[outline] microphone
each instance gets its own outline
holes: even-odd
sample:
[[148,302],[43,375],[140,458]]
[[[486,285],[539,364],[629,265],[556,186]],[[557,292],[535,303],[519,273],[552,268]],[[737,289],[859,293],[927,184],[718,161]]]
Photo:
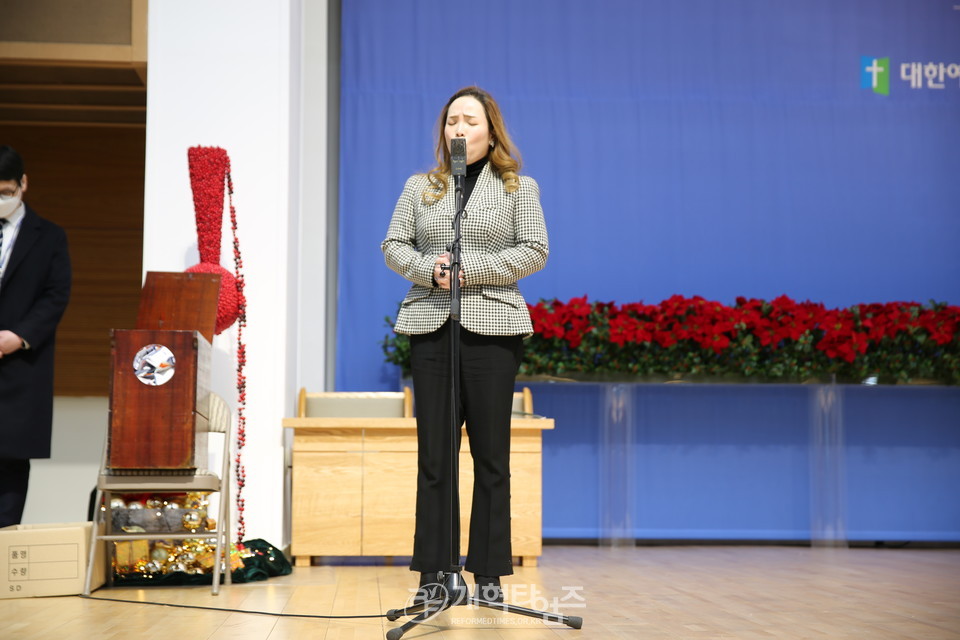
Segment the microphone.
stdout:
[[466,158],[467,154],[466,149],[466,138],[455,137],[451,139],[451,171],[453,176],[466,176]]
[[467,160],[466,139],[461,137],[455,137],[450,140],[451,168],[455,189],[455,196],[456,212],[453,219],[454,241],[448,249],[450,253],[450,268],[449,272],[451,300],[450,309],[450,317],[456,321],[460,321],[460,291],[458,278],[460,263],[460,218],[465,215],[463,199]]

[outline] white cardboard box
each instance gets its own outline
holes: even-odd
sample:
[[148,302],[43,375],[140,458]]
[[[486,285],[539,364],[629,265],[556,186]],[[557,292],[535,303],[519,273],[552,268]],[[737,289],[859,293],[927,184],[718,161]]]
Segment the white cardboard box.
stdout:
[[[92,522],[74,523],[21,525],[0,528],[0,599],[11,598],[43,596],[74,595],[82,593],[86,576]],[[104,544],[101,540],[98,547],[91,589],[95,589],[103,585],[105,578],[103,548]]]

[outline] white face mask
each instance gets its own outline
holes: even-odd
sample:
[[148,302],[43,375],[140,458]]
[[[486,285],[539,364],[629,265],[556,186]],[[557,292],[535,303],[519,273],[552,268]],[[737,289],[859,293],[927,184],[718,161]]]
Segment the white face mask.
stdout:
[[6,197],[0,196],[0,218],[6,219],[12,216],[14,212],[18,209],[22,201],[22,192],[19,188],[17,194],[12,196]]

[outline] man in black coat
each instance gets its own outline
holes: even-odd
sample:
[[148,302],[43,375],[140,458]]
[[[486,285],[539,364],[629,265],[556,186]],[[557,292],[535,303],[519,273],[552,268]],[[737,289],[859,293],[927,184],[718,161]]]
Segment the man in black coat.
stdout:
[[9,146],[0,146],[0,527],[20,523],[26,498],[31,458],[49,458],[51,447],[55,339],[56,329],[68,303],[71,284],[71,269],[66,235],[62,228],[38,216],[22,199],[27,189],[27,180],[20,155]]

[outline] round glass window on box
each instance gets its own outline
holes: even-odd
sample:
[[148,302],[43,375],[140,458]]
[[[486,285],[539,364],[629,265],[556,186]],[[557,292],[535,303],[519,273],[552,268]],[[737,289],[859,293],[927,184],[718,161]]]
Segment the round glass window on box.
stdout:
[[133,359],[133,369],[136,376],[142,383],[151,386],[159,386],[169,382],[175,374],[176,358],[170,349],[165,346],[157,344],[151,344],[140,349]]

